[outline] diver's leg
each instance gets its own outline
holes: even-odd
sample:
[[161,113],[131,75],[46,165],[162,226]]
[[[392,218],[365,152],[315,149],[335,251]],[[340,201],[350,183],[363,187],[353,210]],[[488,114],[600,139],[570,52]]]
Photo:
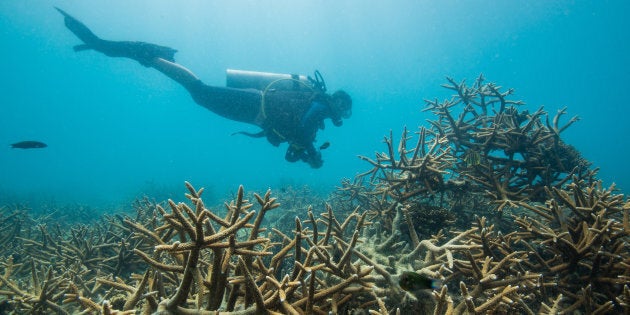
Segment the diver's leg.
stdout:
[[196,103],[223,117],[236,121],[252,124],[262,127],[261,104],[262,95],[261,91],[253,89],[236,89],[232,88],[211,86],[204,84],[200,81],[187,88]]
[[188,89],[199,81],[192,71],[176,63],[160,58],[154,58],[149,64],[149,66],[154,68],[182,85]]
[[210,86],[205,84],[201,81],[188,69],[180,65],[160,58],[155,58],[149,65],[180,84],[188,90],[195,102],[202,106],[219,115],[232,120],[253,124],[260,125],[260,119],[259,115],[262,95],[260,91],[252,89],[235,89],[231,88]]
[[252,124],[260,125],[259,115],[261,100],[261,92],[256,90],[248,90],[214,87],[203,84],[190,70],[174,62],[174,54],[176,50],[168,47],[142,42],[116,41],[102,40],[97,36],[84,24],[57,7],[57,9],[64,17],[66,27],[85,43],[74,47],[75,51],[93,49],[112,57],[125,57],[133,59],[148,67],[152,67],[184,86],[198,104],[226,118]]

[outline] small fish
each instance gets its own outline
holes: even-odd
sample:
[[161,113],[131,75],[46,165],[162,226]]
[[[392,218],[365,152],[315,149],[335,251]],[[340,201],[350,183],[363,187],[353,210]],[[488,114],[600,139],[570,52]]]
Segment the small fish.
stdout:
[[15,143],[11,144],[11,148],[28,149],[39,148],[43,148],[47,147],[47,144],[37,141],[22,141]]
[[440,287],[440,283],[438,280],[432,279],[424,275],[414,272],[407,271],[402,273],[399,279],[399,284],[402,289],[409,292],[414,292],[419,290],[432,289],[436,289]]
[[326,148],[330,147],[330,142],[326,141],[328,142],[324,142],[319,148],[321,150],[328,149]]
[[481,164],[481,158],[480,153],[473,149],[469,149],[464,155],[463,159],[465,163],[465,166],[470,167],[472,167]]

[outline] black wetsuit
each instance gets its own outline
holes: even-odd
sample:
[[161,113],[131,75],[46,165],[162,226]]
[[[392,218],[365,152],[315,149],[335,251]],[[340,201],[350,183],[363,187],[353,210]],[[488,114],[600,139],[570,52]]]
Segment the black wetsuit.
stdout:
[[308,163],[316,169],[322,165],[321,154],[314,144],[317,131],[324,128],[324,120],[333,116],[328,105],[329,96],[322,93],[298,91],[272,90],[266,92],[263,104],[263,92],[255,89],[238,89],[226,87],[218,87],[206,85],[199,80],[189,85],[185,85],[195,102],[221,116],[233,120],[256,125],[264,129],[260,134],[246,134],[258,137],[265,136],[272,145],[277,146],[284,142],[290,143],[284,158],[292,163],[300,160]]
[[252,89],[238,89],[226,87],[217,87],[204,84],[201,80],[199,80],[189,85],[183,85],[189,92],[196,103],[225,118],[241,122],[258,125],[257,120],[261,107],[262,93],[260,90]]
[[[263,131],[255,136],[266,136],[270,143],[276,146],[283,142],[288,142],[289,146],[285,158],[292,163],[300,159],[315,168],[322,166],[321,154],[313,145],[317,131],[324,127],[323,120],[330,117],[338,127],[341,123],[340,118],[333,118],[329,105],[331,96],[315,91],[310,92],[298,91],[271,90],[264,93],[259,90],[209,86],[198,80],[190,80],[167,74],[186,88],[196,103],[223,117],[233,120],[252,124],[262,127]],[[148,67],[152,67],[158,58],[174,63],[174,55],[176,50],[169,47],[141,42],[103,40],[98,37],[84,24],[57,7],[57,9],[64,17],[65,24],[84,44],[74,46],[75,51],[94,49],[112,57],[124,57],[133,59]]]
[[333,117],[329,106],[330,96],[323,93],[315,92],[273,91],[265,94],[265,118],[262,126],[269,142],[276,146],[285,141],[290,144],[285,156],[286,161],[295,162],[301,160],[316,168],[322,166],[321,154],[314,144],[317,131],[324,128],[324,119]]

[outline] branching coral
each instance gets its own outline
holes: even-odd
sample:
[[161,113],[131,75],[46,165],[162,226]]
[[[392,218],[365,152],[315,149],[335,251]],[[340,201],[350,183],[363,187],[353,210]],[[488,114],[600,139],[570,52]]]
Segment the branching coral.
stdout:
[[[551,118],[541,108],[532,113],[518,109],[524,102],[511,100],[513,89],[504,90],[480,76],[471,87],[449,78],[445,87],[456,94],[446,101],[426,101],[428,111],[436,115],[427,128],[420,127],[415,140],[405,128],[398,143],[391,134],[385,138],[386,153],[378,153],[375,158],[360,157],[372,168],[351,180],[346,178],[327,202],[314,198],[308,190],[284,190],[284,198],[291,199],[283,207],[269,190],[264,195],[252,194],[253,204],[248,201],[242,186],[232,201],[224,204],[225,211],[213,210],[203,202],[202,192],[186,182],[187,202],[171,201],[157,204],[146,199],[134,203],[135,215],[113,215],[91,225],[76,224],[67,230],[51,221],[54,215],[32,220],[24,209],[0,208],[0,244],[4,249],[0,266],[0,313],[171,314],[484,314],[629,313],[630,305],[630,202],[612,186],[605,190],[587,161],[572,147],[561,140],[560,134],[578,119],[574,118],[563,124],[564,108]],[[399,275],[411,271],[443,283],[434,290],[404,291],[398,284]]]
[[[0,293],[9,297],[11,312],[23,311],[71,313],[78,310],[88,313],[125,314],[137,312],[163,314],[233,314],[284,313],[292,314],[342,312],[353,309],[368,309],[375,305],[384,305],[374,293],[373,267],[356,258],[359,236],[367,222],[365,212],[361,213],[356,209],[339,222],[330,205],[319,219],[309,210],[309,220],[295,219],[295,230],[289,234],[275,229],[271,234],[263,225],[265,213],[281,206],[269,191],[263,196],[254,194],[258,209],[246,200],[241,186],[235,200],[225,204],[227,212],[223,217],[207,208],[201,199],[202,191],[187,183],[189,203],[168,202],[168,211],[163,206],[149,203],[140,206],[136,219],[108,216],[109,229],[97,224],[94,230],[82,227],[65,234],[50,234],[44,226],[39,226],[39,239],[22,238],[29,247],[32,276],[31,286],[22,287],[14,280],[16,265],[11,257],[5,261]],[[140,271],[141,275],[124,273],[120,265]],[[47,269],[42,283],[42,263],[57,266]],[[74,257],[74,264],[67,263]]]
[[531,217],[515,217],[515,222],[523,231],[518,234],[521,241],[533,253],[529,268],[537,270],[543,274],[545,279],[552,280],[557,284],[552,291],[563,295],[563,301],[568,304],[566,311],[582,309],[592,312],[610,311],[616,307],[620,310],[624,307],[610,297],[622,296],[622,288],[628,284],[628,267],[630,260],[628,240],[629,232],[624,228],[622,216],[628,211],[628,206],[623,200],[623,195],[615,195],[612,187],[603,190],[600,183],[593,183],[587,186],[585,182],[576,179],[563,190],[555,188],[547,191],[549,199],[545,206],[526,206],[537,214]]
[[[363,157],[373,168],[352,181],[345,181],[337,199],[351,200],[367,209],[372,220],[380,222],[376,232],[368,237],[368,248],[373,248],[372,259],[387,267],[391,274],[410,269],[442,280],[445,286],[436,293],[436,313],[484,313],[489,312],[534,314],[541,302],[550,302],[538,312],[568,311],[595,312],[628,311],[625,289],[628,285],[629,233],[628,204],[622,195],[615,195],[613,187],[601,190],[595,172],[574,148],[562,141],[560,134],[576,121],[576,116],[564,124],[560,124],[565,108],[550,119],[542,108],[532,113],[516,109],[524,102],[510,100],[513,90],[504,91],[480,76],[471,87],[449,78],[445,88],[457,92],[451,99],[444,101],[426,101],[427,107],[438,118],[430,121],[430,129],[421,128],[416,146],[408,149],[409,138],[405,128],[396,151],[392,137],[386,138],[387,153],[378,153],[375,160]],[[460,221],[443,221],[452,227],[438,232],[430,239],[419,240],[418,236],[427,234],[428,221],[416,221],[413,212],[429,213],[429,209],[441,209],[452,212]],[[511,217],[505,215],[506,209],[510,209]]]

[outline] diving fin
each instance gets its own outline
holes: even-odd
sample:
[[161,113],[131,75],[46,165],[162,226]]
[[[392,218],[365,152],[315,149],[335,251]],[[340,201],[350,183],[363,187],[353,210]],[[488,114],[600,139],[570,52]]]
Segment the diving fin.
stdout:
[[[56,7],[54,8],[59,11],[64,17],[65,26],[88,46],[92,45],[96,43],[100,40],[88,27],[64,11]],[[88,47],[84,49],[89,49]]]
[[59,8],[55,7],[64,17],[64,21],[67,28],[81,40],[85,43],[73,47],[75,52],[92,49],[101,52],[110,57],[124,57],[133,59],[145,66],[149,67],[153,59],[161,58],[175,63],[174,54],[178,51],[172,48],[144,42],[134,41],[111,41],[101,39],[92,32],[86,25]]
[[136,41],[115,41],[103,40],[96,49],[96,50],[101,52],[110,57],[125,57],[133,59],[145,66],[150,66],[151,61],[156,58],[161,58],[175,63],[174,54],[178,51],[172,48],[144,42]]

